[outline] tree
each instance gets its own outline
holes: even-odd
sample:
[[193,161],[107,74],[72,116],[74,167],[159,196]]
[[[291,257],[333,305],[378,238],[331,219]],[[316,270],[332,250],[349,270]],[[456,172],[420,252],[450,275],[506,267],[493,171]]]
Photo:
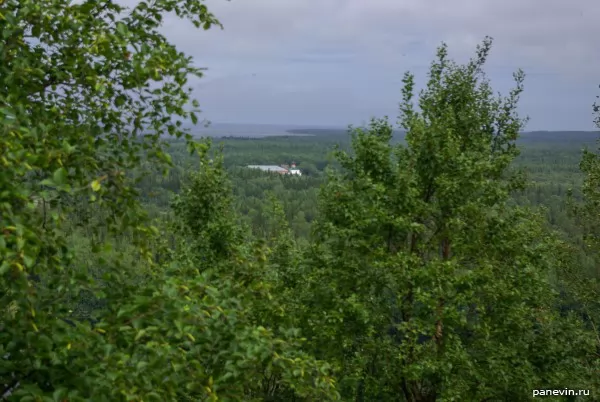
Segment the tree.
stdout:
[[[31,397],[43,395],[84,397],[95,389],[99,399],[116,397],[126,390],[119,388],[103,389],[98,381],[118,373],[127,375],[122,369],[88,375],[79,381],[75,361],[97,361],[98,357],[89,346],[97,343],[99,334],[88,327],[75,325],[69,312],[68,298],[90,291],[112,303],[131,291],[132,279],[146,274],[126,269],[116,259],[114,267],[103,264],[102,275],[112,286],[103,288],[99,280],[73,264],[73,249],[67,240],[65,224],[74,201],[89,200],[105,219],[90,227],[94,232],[129,233],[142,256],[149,259],[148,247],[151,230],[137,201],[130,169],[140,166],[142,156],[166,169],[170,163],[159,138],[165,131],[182,137],[181,122],[193,116],[186,108],[190,102],[187,80],[190,75],[201,76],[201,70],[193,66],[190,58],[177,51],[159,32],[162,15],[170,11],[206,29],[218,22],[200,1],[172,1],[142,2],[130,10],[109,1],[87,1],[77,4],[65,0],[21,1],[7,0],[0,5],[0,28],[3,38],[0,48],[3,62],[0,68],[0,154],[3,167],[0,176],[0,223],[3,233],[0,242],[1,304],[10,307],[2,311],[0,343],[3,355],[9,358],[2,367],[3,385],[21,384],[14,397]],[[149,262],[145,273],[152,270]]]
[[342,172],[331,172],[321,195],[321,216],[315,228],[316,238],[302,304],[315,313],[306,320],[307,338],[311,339],[314,353],[335,363],[343,399],[427,401],[442,400],[528,400],[532,389],[545,387],[558,388],[579,384],[580,358],[589,351],[591,339],[573,316],[561,317],[552,310],[557,297],[548,279],[555,265],[554,241],[544,228],[541,217],[526,209],[509,207],[509,193],[523,184],[519,176],[508,170],[518,151],[515,142],[525,122],[515,113],[524,78],[522,71],[514,74],[516,86],[507,97],[495,97],[482,70],[493,42],[487,37],[472,60],[461,66],[448,59],[446,45],[441,46],[431,66],[427,85],[418,98],[419,112],[414,105],[414,78],[410,73],[405,74],[400,124],[406,132],[406,145],[391,145],[393,129],[386,119],[372,121],[369,127],[352,131],[352,153],[336,152]]
[[[0,333],[0,394],[14,400],[114,401],[121,400],[241,399],[254,385],[257,363],[277,367],[287,387],[298,394],[325,400],[336,396],[320,365],[294,354],[296,339],[283,343],[269,330],[245,319],[249,298],[236,278],[221,278],[215,283],[211,274],[197,272],[196,261],[182,257],[156,266],[153,247],[164,247],[162,236],[141,207],[136,185],[147,173],[168,170],[171,164],[163,134],[192,139],[182,127],[185,120],[197,121],[188,80],[203,73],[159,32],[163,16],[169,12],[204,29],[220,25],[201,0],[169,0],[143,1],[128,9],[110,0],[89,0],[75,3],[68,0],[7,0],[0,3],[1,56],[0,77]],[[91,299],[102,302],[91,321],[79,321],[74,308]],[[75,216],[93,236],[72,244]],[[211,238],[207,249],[220,259],[219,239]],[[78,265],[84,253],[89,259],[90,267]]]
[[208,158],[209,142],[200,146],[200,170],[191,174],[183,191],[173,203],[176,218],[175,231],[178,235],[176,264],[180,267],[173,275],[180,288],[187,288],[201,278],[213,287],[213,292],[220,295],[223,290],[232,290],[223,301],[239,305],[231,317],[224,315],[230,329],[215,321],[214,329],[206,325],[190,327],[197,345],[207,345],[211,349],[197,350],[196,355],[199,361],[211,360],[201,365],[210,369],[216,386],[223,390],[218,397],[241,401],[249,397],[253,400],[288,400],[308,397],[324,400],[337,399],[332,376],[328,375],[328,365],[300,351],[303,342],[293,325],[294,321],[287,306],[286,279],[294,274],[286,272],[293,269],[294,251],[291,232],[285,223],[281,206],[272,198],[273,218],[269,225],[271,237],[267,244],[261,239],[255,240],[250,235],[249,229],[239,225],[232,201],[231,187],[224,169],[222,154],[217,153],[212,160]]
[[[582,316],[594,337],[596,347],[591,351],[587,361],[589,369],[592,373],[594,389],[598,389],[600,385],[596,374],[600,366],[600,273],[597,266],[600,261],[600,220],[598,214],[600,207],[600,155],[597,150],[595,152],[588,149],[584,149],[579,167],[584,176],[581,189],[582,199],[579,203],[574,198],[571,189],[568,195],[568,201],[569,211],[573,216],[578,229],[577,236],[571,240],[571,244],[564,246],[564,266],[558,273],[565,299],[562,307],[576,312]],[[594,120],[596,127],[600,128],[600,106],[597,102],[593,104]]]

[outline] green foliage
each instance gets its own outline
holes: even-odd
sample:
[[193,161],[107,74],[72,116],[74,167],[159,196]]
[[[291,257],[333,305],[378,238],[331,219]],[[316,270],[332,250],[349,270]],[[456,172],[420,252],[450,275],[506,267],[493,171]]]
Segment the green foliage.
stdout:
[[242,239],[242,234],[231,219],[232,207],[232,197],[228,179],[224,172],[221,157],[214,161],[208,159],[207,154],[210,144],[206,143],[199,147],[200,170],[190,175],[188,184],[180,196],[173,201],[173,210],[176,216],[175,231],[182,235],[181,240],[187,242],[192,242],[192,250],[203,260],[202,265],[211,266],[216,262],[225,259],[230,256],[234,246],[240,243]]
[[[600,351],[600,273],[597,266],[600,261],[600,222],[598,212],[600,208],[600,153],[584,149],[580,164],[580,169],[584,176],[581,188],[582,202],[578,202],[570,193],[569,202],[570,211],[574,216],[580,230],[574,240],[578,242],[582,247],[567,247],[563,254],[566,263],[558,273],[565,297],[563,308],[577,311],[583,318],[590,329],[595,335],[595,349],[589,354],[587,363],[592,374],[594,390],[600,388],[597,373],[600,367],[600,361],[598,351]],[[595,115],[595,123],[600,129],[600,108],[596,102],[593,107]]]
[[[398,132],[384,118],[352,130],[349,142],[337,132],[311,131],[316,136],[262,139],[225,139],[219,149],[193,141],[183,122],[198,122],[188,80],[203,74],[159,32],[164,14],[171,13],[204,29],[220,25],[201,0],[155,0],[126,8],[108,0],[5,0],[0,3],[0,122],[0,390],[3,399],[28,401],[329,401],[528,400],[532,389],[563,387],[599,390],[598,274],[600,157],[586,150],[578,171],[579,145],[590,142],[587,135],[570,133],[566,141],[544,132],[518,136],[525,122],[515,112],[525,76],[517,71],[514,90],[506,97],[495,96],[482,71],[492,44],[487,38],[467,65],[454,64],[443,45],[431,66],[428,83],[415,102],[413,75],[405,74]],[[246,164],[275,163],[299,162],[303,177],[283,177],[246,169]],[[568,188],[583,183],[567,205],[562,198]],[[534,182],[527,187],[519,168],[526,167]],[[334,161],[327,155],[335,144]]]
[[[209,143],[200,146],[200,171],[191,174],[188,183],[174,202],[176,232],[180,234],[176,260],[182,265],[173,275],[181,286],[187,285],[202,272],[211,277],[210,283],[220,290],[227,289],[236,284],[235,291],[231,293],[240,309],[233,321],[238,325],[232,333],[242,335],[249,330],[258,337],[252,340],[233,338],[231,346],[215,345],[214,351],[202,351],[219,358],[207,366],[233,381],[219,397],[225,400],[242,400],[243,394],[259,400],[281,400],[287,398],[311,397],[320,400],[337,399],[333,378],[328,375],[328,365],[300,352],[303,341],[297,330],[287,324],[294,323],[284,318],[288,315],[284,283],[289,276],[289,264],[293,263],[293,240],[284,222],[281,207],[272,199],[273,220],[269,244],[254,241],[242,227],[237,226],[237,219],[231,203],[231,191],[220,154],[213,160],[208,157]],[[213,345],[216,337],[226,337],[223,330],[203,329],[193,337]],[[217,361],[228,362],[231,366],[216,367]],[[247,368],[246,372],[238,375],[236,367]],[[231,356],[224,355],[228,347],[234,348]],[[227,393],[236,390],[235,383],[238,387],[236,397]],[[252,357],[259,352],[259,357]]]
[[[413,76],[405,75],[400,124],[406,131],[406,146],[391,144],[393,130],[386,120],[374,120],[368,128],[355,130],[352,139],[353,154],[337,152],[343,173],[332,173],[322,193],[321,217],[316,225],[317,241],[303,301],[313,313],[307,323],[316,353],[336,362],[342,395],[347,400],[394,400],[401,394],[406,401],[503,399],[522,400],[532,388],[561,387],[577,383],[582,372],[579,359],[591,348],[590,337],[583,333],[576,318],[561,318],[553,309],[556,295],[548,280],[555,263],[553,257],[554,241],[546,235],[540,217],[527,210],[509,207],[509,193],[523,185],[519,175],[510,175],[508,168],[518,152],[515,142],[523,123],[515,112],[524,74],[515,73],[516,88],[505,98],[496,98],[482,72],[492,41],[486,40],[470,63],[460,66],[448,60],[445,45],[439,49],[437,60],[432,64],[427,88],[420,94],[418,113],[413,105]],[[581,333],[575,340],[566,334]]]
[[[201,76],[201,72],[159,32],[163,14],[172,13],[205,29],[219,24],[200,0],[141,2],[129,9],[108,0],[93,0],[76,3],[64,0],[24,1],[7,0],[0,3],[0,50],[3,62],[0,68],[0,231],[0,343],[2,396],[14,400],[161,400],[252,400],[264,366],[278,375],[280,387],[299,397],[321,400],[337,398],[325,366],[298,351],[300,341],[292,330],[277,330],[285,339],[252,321],[253,298],[268,295],[256,281],[250,287],[240,278],[220,276],[184,253],[176,259],[140,204],[136,187],[144,176],[156,172],[166,172],[172,163],[163,134],[191,139],[182,128],[184,120],[197,118],[187,107],[198,104],[189,98],[188,78]],[[235,239],[233,227],[228,233],[224,208],[191,211],[177,202],[175,210],[187,223],[185,236],[196,237],[213,264],[222,265],[229,257],[224,239]],[[213,189],[227,189],[218,172],[208,169],[200,172],[203,183],[211,183]],[[213,200],[196,193],[187,202],[210,206]],[[210,226],[199,230],[188,223],[203,218]],[[236,263],[249,273],[257,263],[241,260]]]
[[[124,393],[130,396],[150,391],[150,384],[159,384],[161,377],[129,377],[129,388],[109,386],[112,377],[126,375],[120,367],[113,366],[86,377],[100,358],[92,346],[98,337],[89,326],[75,324],[68,310],[74,297],[90,293],[116,307],[150,271],[149,238],[153,232],[137,199],[131,169],[138,166],[143,154],[157,166],[168,167],[170,163],[159,137],[164,131],[182,137],[181,122],[190,115],[185,109],[190,100],[186,84],[188,75],[202,75],[189,58],[176,50],[159,31],[162,13],[172,12],[207,28],[217,22],[200,1],[172,1],[142,2],[130,10],[109,1],[88,1],[76,4],[64,0],[20,1],[6,0],[0,6],[1,53],[3,62],[0,68],[0,151],[2,167],[0,174],[0,225],[2,229],[0,299],[2,306],[0,344],[1,354],[7,358],[0,374],[8,392],[18,382],[14,398],[60,398],[63,394],[72,400],[84,399],[113,400]],[[90,258],[96,274],[78,265],[68,240],[65,222],[82,200],[88,200],[105,219],[93,222],[88,228],[95,236],[106,238],[109,233],[128,236],[141,257],[149,260],[143,270],[135,272],[123,265],[124,259],[116,257],[111,265],[101,258],[102,242],[94,241]],[[111,347],[126,350],[128,344],[116,342]],[[161,389],[154,389],[161,400]]]

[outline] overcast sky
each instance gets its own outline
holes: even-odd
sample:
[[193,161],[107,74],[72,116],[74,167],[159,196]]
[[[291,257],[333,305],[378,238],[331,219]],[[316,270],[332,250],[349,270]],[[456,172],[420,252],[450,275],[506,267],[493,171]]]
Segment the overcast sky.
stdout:
[[494,37],[494,47],[486,70],[496,90],[505,93],[511,88],[513,71],[520,67],[527,75],[521,106],[521,113],[530,117],[529,130],[593,129],[591,106],[600,91],[600,0],[231,0],[207,0],[206,4],[224,25],[224,30],[197,31],[192,25],[173,18],[165,19],[164,32],[182,50],[194,57],[197,65],[208,68],[205,77],[197,82],[195,95],[201,103],[204,118],[217,123],[258,123],[343,126],[364,122],[373,116],[387,115],[396,120],[403,72],[410,69],[415,75],[421,84],[437,47],[443,40],[448,44],[451,57],[464,62],[486,34]]

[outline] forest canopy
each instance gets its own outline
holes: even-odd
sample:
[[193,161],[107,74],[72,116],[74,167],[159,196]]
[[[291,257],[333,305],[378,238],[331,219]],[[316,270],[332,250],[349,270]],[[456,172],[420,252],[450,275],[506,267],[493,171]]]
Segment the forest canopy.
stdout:
[[[579,149],[594,142],[590,133],[523,133],[527,121],[517,112],[526,74],[517,70],[511,92],[497,96],[484,72],[493,41],[486,37],[466,64],[454,62],[445,43],[438,48],[421,93],[410,71],[403,76],[397,127],[385,117],[341,133],[312,132],[317,136],[241,140],[229,138],[219,146],[193,136],[186,123],[199,121],[189,81],[203,72],[160,32],[163,15],[172,14],[204,31],[222,25],[201,0],[155,0],[127,8],[107,0],[6,0],[0,3],[0,120],[0,394],[8,401],[526,401],[535,390],[583,390],[582,396],[597,395],[600,342],[598,280],[600,158],[598,152]],[[245,169],[246,164],[294,162],[305,173],[299,178]]]

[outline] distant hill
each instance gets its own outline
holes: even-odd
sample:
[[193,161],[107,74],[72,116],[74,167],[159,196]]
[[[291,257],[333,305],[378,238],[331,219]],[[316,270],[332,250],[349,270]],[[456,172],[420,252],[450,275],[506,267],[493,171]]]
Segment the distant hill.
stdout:
[[[308,134],[321,137],[348,137],[348,128],[336,128],[332,129],[318,128],[310,128],[308,129],[293,129],[287,130],[287,132],[296,135]],[[394,131],[394,138],[398,140],[404,138],[404,131]]]
[[[256,138],[302,136],[315,136],[321,139],[346,140],[348,136],[348,129],[343,127],[329,127],[259,124],[236,124],[214,123],[207,127],[195,126],[192,131],[195,136],[205,137],[236,138]],[[600,131],[527,131],[522,133],[518,143],[524,144],[532,143],[565,144],[587,146],[593,146],[600,137]],[[405,133],[397,129],[394,133],[394,141],[403,141]]]
[[348,136],[348,129],[332,129],[314,128],[311,129],[290,129],[285,131],[291,134],[311,134],[317,136]]
[[[536,142],[559,143],[567,143],[594,144],[600,137],[600,131],[527,131],[522,133],[519,142],[524,143]],[[348,135],[348,129],[323,129],[319,128],[309,129],[300,129],[289,129],[287,132],[295,135],[308,134],[319,136],[335,137]],[[404,131],[395,131],[393,136],[397,139],[404,139]]]
[[199,125],[192,128],[192,131],[195,136],[208,137],[233,138],[262,138],[266,137],[297,136],[302,136],[313,135],[310,133],[293,133],[290,131],[310,129],[312,127],[306,126],[280,125],[262,124],[244,124],[222,123],[212,123],[207,128]]
[[531,131],[529,132],[522,132],[520,140],[522,142],[541,142],[554,143],[569,142],[590,144],[594,144],[600,137],[600,131]]

